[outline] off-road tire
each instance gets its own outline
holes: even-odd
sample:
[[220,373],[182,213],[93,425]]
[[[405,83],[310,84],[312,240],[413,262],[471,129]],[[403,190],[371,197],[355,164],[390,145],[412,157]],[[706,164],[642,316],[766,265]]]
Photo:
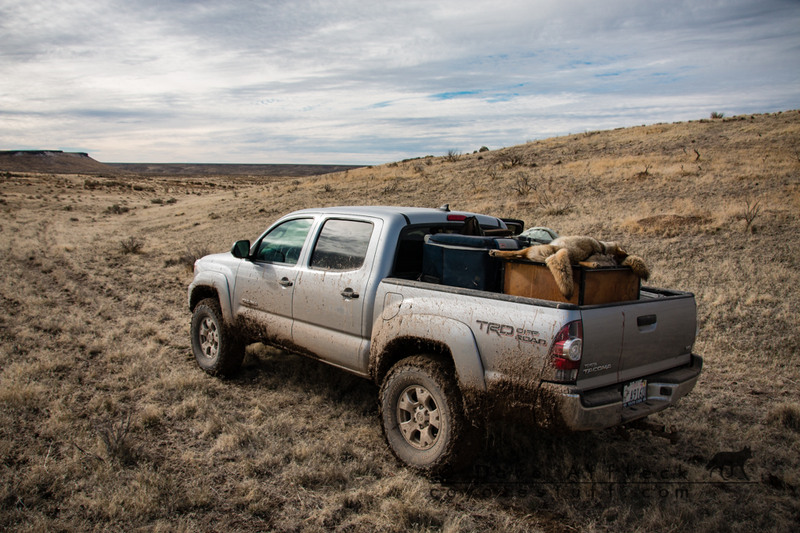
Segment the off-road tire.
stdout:
[[199,366],[210,375],[221,376],[231,376],[239,370],[244,357],[245,345],[224,322],[219,302],[214,298],[208,298],[199,302],[194,309],[191,324],[191,336],[193,353]]
[[464,468],[474,456],[476,449],[473,439],[473,430],[464,414],[462,397],[452,371],[442,363],[428,356],[416,355],[402,360],[395,364],[386,375],[380,390],[380,414],[384,435],[390,448],[399,460],[425,475],[436,476],[446,476]]

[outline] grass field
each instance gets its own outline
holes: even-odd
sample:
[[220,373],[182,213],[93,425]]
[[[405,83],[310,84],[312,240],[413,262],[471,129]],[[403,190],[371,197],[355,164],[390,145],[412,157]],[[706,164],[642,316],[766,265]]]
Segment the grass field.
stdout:
[[[0,529],[18,531],[137,530],[160,531],[451,531],[792,531],[800,521],[800,340],[797,329],[800,288],[800,111],[583,133],[491,151],[423,158],[315,177],[176,177],[0,172],[0,483]],[[556,229],[560,234],[585,234],[620,242],[651,265],[651,284],[695,292],[700,326],[696,351],[705,357],[705,369],[695,390],[675,408],[652,416],[645,426],[553,437],[499,422],[486,432],[480,461],[460,479],[432,480],[414,474],[395,461],[383,441],[377,414],[377,387],[319,363],[259,345],[249,346],[242,373],[230,381],[211,378],[198,369],[191,354],[186,290],[194,257],[228,249],[236,238],[254,238],[278,216],[301,207],[358,204],[437,206],[446,202],[454,209],[486,212]],[[716,453],[745,450],[741,469],[710,472],[706,467]]]

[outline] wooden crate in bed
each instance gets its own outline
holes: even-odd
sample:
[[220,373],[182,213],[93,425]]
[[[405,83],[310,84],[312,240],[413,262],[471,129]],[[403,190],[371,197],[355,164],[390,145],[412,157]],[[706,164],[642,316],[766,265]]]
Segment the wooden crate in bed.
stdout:
[[571,303],[579,305],[592,305],[624,301],[637,300],[639,296],[640,280],[629,267],[604,267],[593,269],[573,265],[574,294],[570,300],[566,300],[559,290],[551,273],[545,264],[525,261],[509,261],[505,263],[504,282],[504,294]]

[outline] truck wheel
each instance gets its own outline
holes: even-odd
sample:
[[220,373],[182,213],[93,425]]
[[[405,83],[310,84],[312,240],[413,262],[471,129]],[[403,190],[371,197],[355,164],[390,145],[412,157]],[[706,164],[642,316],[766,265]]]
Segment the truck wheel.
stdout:
[[471,430],[464,414],[461,395],[452,374],[442,364],[427,356],[413,356],[398,362],[387,374],[380,391],[381,420],[385,437],[394,454],[402,461],[417,470],[430,475],[444,475],[465,467],[475,450],[470,438]]
[[212,375],[233,375],[240,367],[244,356],[245,346],[224,323],[220,306],[217,300],[213,298],[207,298],[198,303],[193,312],[191,328],[192,349],[199,366],[208,373]]

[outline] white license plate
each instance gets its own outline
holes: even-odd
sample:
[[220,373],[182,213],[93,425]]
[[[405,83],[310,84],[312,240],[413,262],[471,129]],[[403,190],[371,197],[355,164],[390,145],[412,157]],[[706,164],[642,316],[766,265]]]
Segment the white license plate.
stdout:
[[647,384],[646,380],[638,380],[626,384],[623,389],[623,407],[628,407],[646,401],[647,397]]

